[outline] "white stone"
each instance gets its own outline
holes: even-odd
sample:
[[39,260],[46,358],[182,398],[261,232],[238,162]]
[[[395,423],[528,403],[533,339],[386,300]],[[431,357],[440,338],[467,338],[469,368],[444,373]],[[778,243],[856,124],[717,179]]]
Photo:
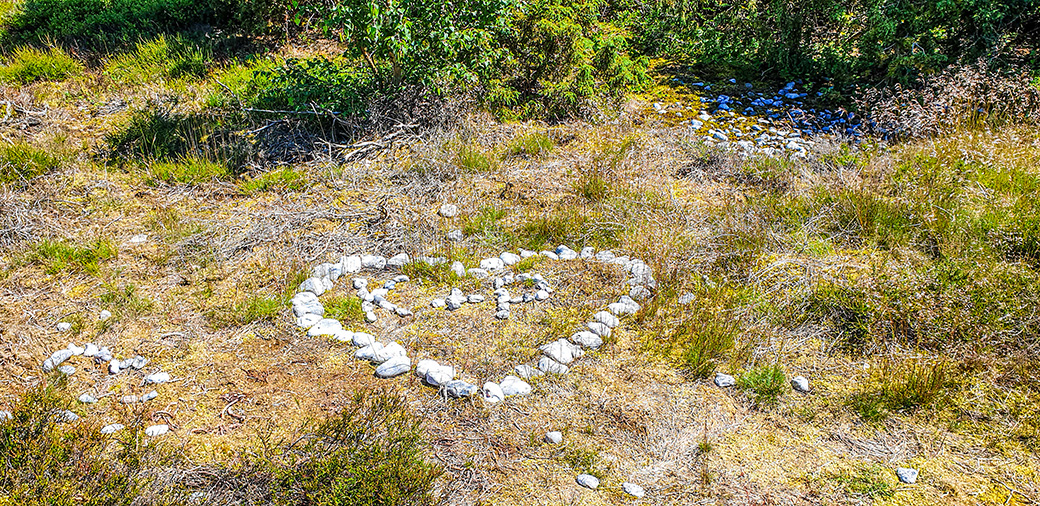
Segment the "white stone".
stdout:
[[158,395],[157,391],[153,390],[141,396],[141,402],[146,402],[158,397]]
[[125,428],[123,424],[114,423],[116,424],[110,424],[103,427],[100,431],[100,433],[105,434],[112,434],[121,430]]
[[446,204],[441,205],[438,211],[439,215],[446,218],[450,218],[454,217],[458,215],[459,211],[457,206],[453,204]]
[[714,380],[715,385],[722,388],[726,388],[734,386],[736,384],[736,380],[733,376],[719,372],[720,373],[716,373]]
[[164,424],[160,425],[156,425],[150,426],[145,429],[145,435],[152,437],[156,437],[167,434],[169,431],[169,426]]
[[76,373],[76,369],[74,366],[68,365],[63,365],[56,368],[60,373],[66,376],[70,376]]
[[364,278],[354,278],[352,281],[353,288],[358,290],[365,289],[367,292],[368,280]]
[[492,258],[487,258],[480,261],[479,268],[489,271],[495,271],[504,268],[505,264],[501,258],[494,257]]
[[381,343],[377,342],[373,342],[372,344],[364,346],[355,351],[354,356],[358,359],[373,361],[377,352],[381,350],[385,346]]
[[632,299],[637,300],[644,300],[650,297],[650,291],[645,287],[640,285],[636,285],[630,290],[629,295]]
[[569,364],[575,359],[583,356],[583,352],[579,346],[571,343],[565,339],[558,339],[560,340],[541,346],[540,349],[545,355],[562,364]]
[[431,307],[436,308],[442,308],[446,306],[446,302],[445,299],[439,298],[435,298],[431,300]]
[[485,296],[481,294],[472,294],[467,297],[467,302],[473,304],[481,303],[485,301]]
[[90,358],[97,357],[100,353],[100,349],[93,343],[86,343],[84,349],[83,356]]
[[514,265],[522,260],[520,256],[514,253],[510,252],[503,252],[500,256],[500,258],[505,265]]
[[72,324],[68,322],[61,322],[56,325],[56,330],[59,332],[65,332],[70,330],[72,326]]
[[559,260],[559,256],[554,252],[550,251],[544,251],[540,252],[540,254],[552,260]]
[[363,347],[370,346],[376,342],[375,337],[371,334],[363,332],[354,332],[351,340],[354,345],[359,347]]
[[148,234],[136,234],[131,237],[129,241],[130,244],[141,244],[148,241]]
[[914,484],[917,479],[919,474],[918,470],[911,468],[897,467],[896,472],[898,478],[902,483],[909,484]]
[[314,325],[309,328],[307,334],[310,337],[325,336],[333,336],[337,332],[343,330],[342,324],[337,319],[325,318],[320,320]]
[[580,331],[571,336],[570,340],[575,343],[588,348],[595,349],[603,345],[603,341],[601,337],[594,333],[589,331]]
[[617,317],[616,317],[607,311],[600,311],[593,315],[593,320],[597,322],[601,323],[610,328],[614,328],[618,326],[620,322]]
[[451,270],[459,277],[465,277],[467,271],[463,263],[459,261],[454,261],[451,266]]
[[62,410],[56,414],[55,418],[58,423],[70,423],[79,420],[79,416],[75,413],[71,411],[67,410]]
[[155,384],[161,384],[169,382],[171,378],[170,374],[166,372],[157,372],[152,374],[151,374],[144,377],[143,382],[144,385]]
[[377,367],[375,371],[375,376],[382,378],[390,378],[408,372],[411,366],[410,360],[407,356],[401,355],[397,355],[387,360]]
[[294,316],[300,317],[306,314],[314,314],[319,316],[324,315],[325,310],[323,306],[318,300],[317,296],[312,292],[307,291],[298,293],[292,300],[292,304]]
[[78,402],[86,404],[92,404],[97,402],[97,399],[88,393],[83,393],[78,398]]
[[367,311],[365,314],[365,319],[367,323],[374,323],[377,319],[377,318],[376,314],[372,311]]
[[427,384],[437,387],[445,385],[450,382],[455,378],[455,368],[450,366],[442,365],[436,365],[432,366],[429,366],[424,376],[424,379]]
[[810,391],[810,387],[808,379],[802,376],[795,376],[791,381],[791,385],[794,390],[801,393],[807,393]]
[[595,248],[591,247],[583,247],[581,250],[579,255],[581,259],[587,259],[594,258],[595,254]]
[[361,258],[363,268],[378,270],[382,270],[386,267],[387,263],[386,259],[384,257],[377,255],[363,255]]
[[593,490],[597,489],[600,484],[599,479],[591,475],[587,474],[581,474],[576,477],[576,482],[582,486]]
[[449,241],[458,242],[462,241],[464,238],[464,233],[458,229],[454,229],[456,230],[448,231],[447,238]]
[[537,368],[546,373],[563,375],[569,373],[569,368],[565,365],[561,364],[546,356],[542,356],[539,360]]
[[386,266],[395,268],[399,268],[410,262],[410,258],[409,255],[405,253],[401,253],[390,258],[386,260]]
[[538,255],[538,253],[533,251],[522,249],[521,248],[520,253],[521,258],[527,258],[532,257]]
[[523,365],[519,365],[514,368],[516,375],[524,379],[529,379],[541,376],[545,373],[540,370],[525,364]]
[[543,301],[548,299],[550,296],[549,292],[545,290],[538,290],[535,294],[534,296],[535,300],[539,301]]
[[589,322],[586,325],[590,331],[602,338],[609,338],[611,334],[611,329],[606,325],[597,321]]
[[462,304],[467,300],[465,297],[453,295],[448,297],[445,302],[447,309],[453,311],[461,308]]
[[489,403],[495,403],[503,401],[505,399],[505,395],[501,387],[497,384],[493,382],[486,382],[483,387],[482,391],[482,395],[485,401]]
[[421,360],[416,364],[415,371],[416,376],[424,379],[426,374],[431,368],[439,366],[438,362],[434,360],[430,359]]
[[625,493],[633,497],[638,498],[643,498],[645,495],[645,490],[640,486],[636,484],[629,482],[622,483],[622,488]]
[[503,320],[508,319],[510,316],[510,311],[507,309],[499,309],[501,310],[496,311],[495,315],[496,319]]
[[102,310],[99,314],[99,320],[104,321],[112,317],[112,313],[110,311],[106,310]]
[[342,329],[337,331],[332,334],[333,339],[339,342],[352,342],[354,334],[352,331]]
[[406,356],[407,354],[406,350],[398,342],[391,342],[374,352],[370,361],[376,363],[382,363],[398,356]]
[[74,355],[74,351],[67,349],[54,351],[49,358],[44,361],[42,367],[45,372],[50,372],[59,366]]
[[614,253],[608,250],[603,250],[595,253],[595,260],[602,262],[608,262],[613,261],[615,257]]
[[505,396],[524,396],[530,394],[532,390],[531,385],[517,376],[508,375],[503,378],[499,384]]
[[405,318],[403,317],[408,317],[413,315],[412,311],[406,308],[400,307],[399,306],[394,308],[394,312],[400,317]]
[[556,431],[551,431],[546,433],[544,439],[545,442],[551,444],[561,444],[563,437],[562,432]]
[[309,313],[301,316],[296,319],[296,322],[299,327],[308,329],[316,324],[323,319],[318,314]]
[[317,296],[324,294],[327,288],[320,278],[316,278],[312,277],[307,279],[300,285],[299,290],[301,292],[308,291],[313,293]]
[[477,387],[462,380],[454,380],[445,385],[444,386],[442,391],[447,397],[456,398],[468,397],[477,391]]

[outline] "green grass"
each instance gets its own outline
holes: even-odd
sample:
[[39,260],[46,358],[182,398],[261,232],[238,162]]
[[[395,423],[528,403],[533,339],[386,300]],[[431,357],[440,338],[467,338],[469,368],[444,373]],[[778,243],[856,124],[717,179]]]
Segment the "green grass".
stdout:
[[719,362],[733,346],[738,332],[738,326],[730,319],[716,316],[701,311],[689,316],[667,339],[667,349],[678,348],[679,366],[695,378],[704,378],[714,373]]
[[744,371],[737,380],[737,386],[746,393],[757,407],[770,407],[778,404],[779,399],[787,388],[786,377],[782,367],[778,363],[748,368]]
[[282,169],[265,173],[257,177],[239,183],[239,188],[242,193],[247,195],[251,195],[262,192],[273,191],[300,191],[306,188],[309,183],[305,174],[299,171],[289,168]]
[[551,152],[554,147],[554,143],[545,133],[535,132],[518,136],[511,141],[506,151],[507,156],[522,156],[537,157]]
[[122,84],[135,84],[152,83],[169,79],[199,79],[206,75],[209,61],[211,57],[209,51],[178,36],[169,36],[161,35],[153,40],[139,42],[134,49],[114,57],[106,64],[104,74],[116,82]]
[[0,82],[11,84],[26,85],[40,81],[60,81],[81,74],[84,69],[82,65],[58,47],[52,47],[47,50],[30,47],[21,47],[14,50],[2,66],[0,64]]
[[829,473],[827,478],[840,487],[848,494],[872,500],[891,498],[895,493],[895,489],[890,482],[890,471],[879,464],[868,464],[853,471],[843,470],[839,472]]
[[952,381],[951,373],[948,365],[942,361],[927,363],[912,360],[897,362],[890,359],[883,362],[870,387],[864,391],[851,395],[846,404],[865,421],[880,421],[895,413],[910,413],[923,409],[940,407],[950,399],[949,392]]
[[326,318],[332,318],[341,321],[346,328],[353,324],[360,325],[365,321],[365,315],[361,305],[361,298],[350,296],[345,297],[339,296],[327,297],[323,302],[326,312]]
[[99,296],[99,302],[105,305],[105,308],[112,310],[123,316],[138,316],[146,313],[154,308],[154,302],[146,296],[140,294],[136,285],[129,283],[120,288],[113,284],[106,283],[102,288],[104,290]]
[[477,213],[469,216],[461,231],[468,236],[493,236],[500,235],[504,229],[501,222],[507,214],[507,211],[490,205],[485,205],[480,208]]
[[154,161],[148,166],[146,182],[152,185],[157,185],[161,183],[194,185],[228,179],[233,175],[224,163],[197,157],[188,157],[177,161]]
[[573,191],[579,196],[589,202],[598,202],[604,200],[611,192],[611,185],[601,174],[594,172],[588,172],[582,174],[578,181],[573,184]]
[[0,145],[0,184],[4,184],[21,181],[26,181],[55,170],[61,165],[61,158],[26,143],[17,143]]
[[498,169],[499,165],[497,160],[478,147],[468,144],[462,144],[456,149],[454,157],[454,162],[459,171],[467,173],[483,173],[492,172]]
[[280,314],[286,303],[286,298],[279,296],[274,297],[254,294],[235,304],[234,313],[235,322],[242,324],[247,324],[259,321],[274,321]]
[[98,239],[90,243],[82,245],[60,241],[46,240],[37,244],[29,256],[31,262],[43,265],[47,274],[55,274],[71,272],[80,272],[94,275],[98,274],[101,263],[117,256],[117,248],[110,242],[103,239]]
[[596,477],[601,480],[605,479],[610,469],[609,463],[604,460],[599,451],[592,449],[588,449],[572,446],[568,446],[565,450],[561,458],[569,466],[578,474],[588,474]]
[[434,265],[424,261],[414,261],[407,264],[402,267],[402,273],[415,280],[421,280],[441,284],[447,284],[456,285],[461,281],[456,273],[452,271],[450,262],[445,262],[440,264]]

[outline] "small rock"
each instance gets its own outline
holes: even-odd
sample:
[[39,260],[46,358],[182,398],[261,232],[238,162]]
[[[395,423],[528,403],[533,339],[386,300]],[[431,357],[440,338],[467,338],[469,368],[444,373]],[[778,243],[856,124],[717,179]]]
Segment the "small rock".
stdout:
[[542,301],[547,300],[550,296],[550,294],[545,290],[539,290],[534,294],[534,299],[537,301]]
[[151,400],[157,397],[158,395],[157,391],[153,390],[141,396],[141,402],[146,402]]
[[44,361],[42,367],[45,372],[50,372],[59,366],[74,355],[74,351],[67,349],[63,349],[54,352],[49,358]]
[[63,365],[56,368],[60,373],[66,376],[70,376],[76,373],[76,369],[74,366],[68,365]]
[[364,255],[361,257],[362,267],[364,268],[376,270],[381,270],[385,268],[387,264],[386,258],[378,255]]
[[128,395],[120,397],[120,402],[123,404],[133,404],[138,402],[139,400],[138,396],[134,395]]
[[569,364],[575,359],[583,356],[583,352],[580,347],[564,339],[558,339],[560,340],[541,346],[540,349],[545,355],[562,364]]
[[425,382],[431,386],[438,387],[446,385],[455,379],[455,368],[450,366],[435,364],[428,367],[424,375]]
[[538,365],[538,369],[546,373],[563,375],[568,373],[569,369],[567,366],[559,363],[548,357],[544,356],[539,359]]
[[395,357],[408,355],[406,351],[398,342],[391,342],[391,343],[376,349],[369,359],[371,362],[379,364],[383,363]]
[[499,309],[495,314],[496,319],[503,320],[507,320],[510,316],[510,311],[507,309]]
[[524,396],[530,394],[532,390],[531,385],[516,376],[507,375],[499,384],[505,396]]
[[453,398],[460,398],[467,397],[473,394],[477,391],[477,387],[462,380],[453,380],[444,385],[443,390],[444,395]]
[[502,388],[497,384],[493,382],[486,382],[483,387],[482,394],[485,402],[494,403],[501,402],[506,398]]
[[72,324],[68,322],[61,322],[56,325],[56,330],[59,332],[66,332],[70,330],[72,326]]
[[480,294],[472,294],[467,297],[467,302],[473,304],[481,303],[485,301],[484,295]]
[[150,426],[145,429],[145,434],[150,437],[156,437],[167,434],[169,431],[169,426],[164,424],[160,425],[156,425]]
[[457,206],[453,204],[444,204],[439,207],[438,213],[441,217],[450,218],[454,217],[458,215],[459,211]]
[[604,262],[609,262],[615,259],[615,254],[611,251],[607,250],[603,250],[596,253],[594,257],[597,261]]
[[714,382],[718,387],[725,388],[731,387],[736,384],[736,380],[733,376],[719,372],[715,375]]
[[801,393],[808,393],[810,390],[809,382],[808,379],[802,376],[795,376],[791,381],[791,385],[794,390]]
[[13,419],[13,415],[10,411],[4,410],[0,410],[0,422],[4,422]]
[[629,295],[632,299],[637,300],[642,300],[646,299],[650,297],[650,291],[645,287],[640,285],[636,285],[630,290]]
[[123,424],[114,423],[116,424],[110,424],[103,427],[100,431],[100,433],[105,434],[112,434],[121,430],[125,428]]
[[633,497],[638,498],[643,498],[645,494],[643,487],[633,483],[629,482],[625,482],[622,484],[622,488],[625,493]]
[[343,330],[342,324],[337,319],[325,318],[319,321],[308,329],[307,335],[310,337],[327,336],[333,336],[337,332]]
[[84,393],[79,396],[77,400],[81,403],[88,404],[92,404],[97,402],[97,399],[88,393]]
[[559,256],[554,252],[550,251],[541,251],[540,254],[552,260],[559,260]]
[[611,329],[606,325],[597,321],[589,322],[586,325],[591,332],[603,338],[609,338],[611,334]]
[[582,331],[576,333],[571,336],[570,340],[576,344],[593,349],[599,348],[604,343],[601,337],[594,333],[589,331]]
[[108,319],[112,317],[112,313],[110,311],[106,310],[102,310],[99,314],[99,320],[103,321]]
[[562,432],[556,431],[552,431],[545,434],[544,441],[550,444],[561,444],[563,437]]
[[396,268],[401,268],[410,261],[410,256],[404,253],[402,253],[389,258],[386,262],[386,266]]
[[896,472],[898,478],[902,483],[909,484],[913,484],[916,482],[919,473],[918,470],[911,468],[897,467]]
[[368,280],[364,278],[354,278],[352,281],[352,285],[354,289],[359,290],[363,289],[367,289]]
[[61,410],[56,414],[55,419],[58,423],[69,423],[77,421],[80,417],[75,413],[71,411],[67,410]]
[[144,377],[143,382],[144,385],[155,384],[162,384],[170,381],[171,377],[169,373],[163,372],[157,372]]
[[431,300],[431,307],[436,308],[442,308],[446,306],[446,302],[445,299],[440,298],[436,298]]
[[372,345],[375,341],[375,337],[371,334],[363,332],[354,332],[351,338],[351,340],[354,346],[363,347]]
[[504,268],[505,262],[500,258],[495,257],[491,258],[487,258],[480,261],[479,266],[482,269],[489,271],[495,271]]
[[415,370],[415,374],[420,378],[425,378],[426,373],[433,367],[438,367],[439,365],[437,361],[430,359],[425,359],[419,361],[416,365]]
[[90,358],[97,357],[100,353],[100,349],[93,343],[85,343],[84,349],[83,356]]
[[581,259],[587,259],[594,258],[595,254],[595,248],[591,247],[583,247],[581,250],[579,255]]
[[123,368],[125,369],[127,366],[128,361],[130,367],[136,370],[139,370],[145,367],[149,362],[149,360],[139,355],[135,355],[132,359],[124,360]]
[[148,234],[138,234],[132,236],[129,241],[130,244],[141,244],[148,241]]
[[471,268],[466,271],[468,275],[473,277],[476,279],[484,279],[490,276],[487,270],[479,268]]
[[521,257],[511,252],[504,252],[500,255],[500,259],[501,259],[505,265],[513,265],[521,261]]
[[375,375],[380,378],[389,378],[403,374],[409,371],[411,367],[410,359],[406,356],[402,355],[398,355],[390,358],[377,367],[375,371]]
[[455,242],[460,242],[464,239],[464,235],[462,231],[458,229],[450,231],[447,235],[447,240]]
[[395,307],[394,311],[398,316],[403,318],[412,316],[413,312],[410,310],[406,308],[400,307]]
[[340,264],[342,272],[351,274],[359,272],[362,267],[362,261],[360,255],[353,255],[349,256],[345,256],[341,257]]
[[534,377],[542,376],[544,373],[538,369],[525,364],[523,365],[519,365],[514,368],[514,371],[519,378],[527,379],[536,378]]
[[466,269],[463,263],[459,261],[453,261],[451,268],[452,272],[456,274],[459,277],[464,277],[466,274]]
[[607,311],[601,311],[593,315],[594,321],[601,323],[609,328],[613,328],[617,327],[620,323],[617,317],[616,317]]
[[591,475],[587,474],[581,474],[576,477],[576,482],[580,485],[587,488],[593,490],[597,489],[600,483],[599,479]]
[[377,319],[377,317],[373,311],[367,311],[365,314],[365,319],[367,323],[374,323]]

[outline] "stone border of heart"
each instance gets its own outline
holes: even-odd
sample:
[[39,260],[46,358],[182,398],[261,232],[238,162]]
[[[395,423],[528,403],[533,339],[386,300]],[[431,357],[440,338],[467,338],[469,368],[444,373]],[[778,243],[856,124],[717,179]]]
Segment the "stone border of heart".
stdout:
[[[619,265],[631,276],[627,281],[629,293],[595,314],[593,318],[571,336],[538,346],[542,355],[535,365],[521,364],[499,381],[486,381],[480,391],[485,402],[499,403],[508,397],[529,395],[533,389],[525,380],[548,374],[567,375],[572,363],[583,356],[586,349],[597,350],[620,322],[619,318],[638,312],[642,308],[637,301],[650,297],[650,290],[656,288],[656,282],[648,265],[641,260],[615,254],[608,250],[597,251],[589,246],[578,252],[562,244],[553,251],[520,250],[519,254],[508,251],[480,261],[479,267],[467,269],[460,261],[453,262],[451,269],[461,277],[469,276],[478,279],[491,279],[497,304],[495,317],[501,320],[509,319],[511,305],[544,301],[552,296],[553,290],[549,282],[539,274],[513,273],[507,268],[529,257],[541,256],[553,261],[580,261]],[[310,337],[326,336],[357,346],[355,357],[373,363],[376,377],[392,378],[413,370],[407,349],[395,341],[383,343],[370,333],[347,331],[339,320],[324,317],[325,310],[318,298],[331,289],[340,278],[366,270],[378,272],[401,268],[413,260],[403,253],[388,259],[377,255],[343,255],[338,262],[317,264],[312,270],[312,276],[303,282],[291,302],[296,325],[306,330]],[[437,388],[443,396],[453,398],[469,397],[479,391],[477,386],[456,378],[457,368],[426,359],[415,364],[414,371],[427,385]],[[400,317],[412,316],[412,312],[385,299],[398,284],[408,282],[409,277],[401,274],[370,292],[367,278],[353,278],[352,285],[361,301],[367,323],[377,322],[376,308]],[[463,304],[480,304],[487,299],[482,293],[466,295],[454,287],[448,297],[432,299],[431,307],[457,311]],[[519,282],[530,283],[535,291],[517,296],[510,294],[508,287]],[[448,262],[444,257],[420,257],[415,260],[436,265]]]

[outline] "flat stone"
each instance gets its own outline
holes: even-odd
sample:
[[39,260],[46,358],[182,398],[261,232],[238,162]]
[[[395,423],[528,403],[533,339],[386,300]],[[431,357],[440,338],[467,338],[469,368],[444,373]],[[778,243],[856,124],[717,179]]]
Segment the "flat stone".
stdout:
[[369,361],[373,361],[377,352],[381,350],[384,346],[382,343],[374,342],[369,345],[364,346],[356,350],[354,354],[355,358]]
[[449,241],[458,242],[462,241],[464,238],[464,233],[458,229],[454,229],[456,230],[448,231],[447,238]]
[[635,300],[644,300],[650,297],[650,291],[645,287],[641,285],[636,285],[638,286],[633,286],[629,293],[630,297]]
[[63,365],[56,368],[60,373],[66,376],[70,376],[76,373],[76,369],[74,366],[68,365]]
[[314,325],[309,328],[307,334],[310,337],[325,336],[333,336],[337,332],[343,330],[342,324],[337,319],[325,318],[320,320]]
[[615,259],[615,254],[611,251],[607,250],[603,250],[596,253],[594,257],[597,261],[604,262],[609,262]]
[[433,367],[438,367],[439,365],[437,361],[430,359],[425,359],[417,362],[415,369],[415,374],[420,378],[425,378],[426,373]]
[[124,430],[125,426],[121,424],[116,423],[114,424],[110,424],[103,427],[100,431],[101,434],[112,434],[119,431]]
[[802,376],[795,376],[791,381],[791,385],[794,390],[801,393],[807,393],[810,391],[810,387],[808,379]]
[[461,308],[462,304],[466,302],[467,298],[460,296],[453,295],[448,297],[445,302],[447,309],[453,311]]
[[431,386],[438,387],[446,385],[454,380],[456,371],[454,367],[436,364],[436,365],[429,366],[424,376],[424,381]]
[[135,395],[125,395],[120,398],[120,402],[123,404],[133,404],[139,402],[139,397]]
[[80,417],[75,413],[71,411],[67,410],[61,410],[56,414],[55,419],[58,423],[71,423],[77,421]]
[[385,268],[387,264],[386,262],[386,258],[378,255],[363,255],[361,258],[363,268],[371,269],[376,270],[381,270]]
[[531,385],[517,376],[507,375],[499,384],[505,396],[524,396],[529,394],[533,391]]
[[447,397],[456,398],[460,398],[467,397],[474,394],[478,390],[476,386],[461,380],[454,380],[445,384],[442,390]]
[[542,346],[539,348],[545,355],[562,364],[569,364],[575,359],[583,356],[583,352],[580,347],[564,339],[560,339],[556,341]]
[[451,270],[459,277],[465,277],[467,271],[463,263],[459,261],[454,261],[451,266]]
[[566,365],[561,364],[546,356],[544,356],[539,359],[538,365],[538,369],[546,373],[563,375],[568,373],[569,369]]
[[485,296],[481,294],[472,294],[467,297],[467,302],[473,304],[481,303],[485,301]]
[[549,292],[545,290],[539,290],[534,294],[534,299],[537,301],[542,301],[547,300],[550,296]]
[[[129,367],[134,369],[139,370],[145,367],[150,361],[140,355],[135,355],[133,358],[129,359]],[[127,368],[127,360],[124,360],[123,368]]]
[[44,361],[42,367],[45,372],[49,372],[53,370],[70,358],[75,355],[73,351],[68,349],[64,349],[53,352],[49,358]]
[[296,319],[297,326],[299,327],[308,329],[316,324],[323,319],[321,316],[316,314],[309,313],[301,316]]
[[502,388],[497,384],[493,382],[486,382],[483,387],[482,394],[484,401],[490,403],[495,403],[503,401],[506,398]]
[[513,265],[520,262],[523,259],[518,255],[511,252],[503,252],[499,257],[505,265]]
[[326,292],[326,287],[320,278],[311,277],[300,284],[299,291],[302,292],[310,292],[318,296],[320,296]]
[[65,332],[70,330],[72,326],[72,324],[68,322],[61,322],[56,325],[56,330],[59,332]]
[[593,490],[597,489],[600,484],[599,479],[591,475],[587,474],[581,474],[576,477],[576,482],[580,485],[587,488]]
[[158,395],[157,391],[153,390],[141,396],[141,402],[146,402],[158,397]]
[[395,307],[394,311],[398,316],[403,318],[412,316],[413,312],[410,310],[406,308],[401,307],[397,306],[399,307]]
[[544,374],[541,370],[534,368],[529,365],[523,364],[524,365],[519,365],[514,368],[514,372],[521,378],[525,379],[529,379],[541,376]]
[[107,310],[102,310],[99,314],[99,320],[103,321],[107,320],[113,316],[111,312]]
[[521,258],[528,258],[539,255],[538,254],[538,253],[533,251],[522,249],[520,249],[520,254]]
[[77,400],[81,403],[88,404],[92,404],[97,402],[97,399],[88,393],[84,393],[79,396]]
[[368,280],[364,278],[354,278],[352,281],[352,287],[357,290],[366,289],[367,292]]
[[405,265],[410,262],[410,256],[404,253],[402,253],[389,258],[386,262],[386,266],[395,268],[399,268]]
[[562,432],[556,431],[551,431],[546,433],[544,437],[544,442],[551,444],[559,444],[562,442],[563,438]]
[[459,210],[457,206],[453,204],[444,204],[439,207],[438,213],[439,215],[446,218],[451,218],[457,216],[459,212]]
[[919,471],[913,468],[897,467],[896,472],[898,478],[900,482],[907,484],[914,484],[918,477]]
[[398,356],[406,356],[407,354],[406,350],[398,342],[392,342],[376,350],[369,360],[375,363],[382,363]]
[[579,258],[579,253],[569,249],[562,251],[557,253],[560,260],[574,260]]
[[401,355],[397,355],[384,362],[376,368],[375,375],[380,378],[391,378],[408,372],[412,366],[410,360],[407,356]]
[[333,339],[339,342],[352,342],[354,334],[354,332],[342,329],[337,331],[332,334]]
[[294,316],[300,317],[306,314],[315,314],[319,316],[324,315],[325,309],[313,292],[305,291],[298,294],[291,300],[292,304]]
[[736,384],[736,380],[733,376],[719,372],[720,373],[716,373],[714,380],[715,385],[722,388],[726,388],[734,386]]
[[588,348],[595,349],[600,347],[603,345],[603,341],[601,337],[594,333],[589,331],[580,331],[571,336],[570,340],[575,343]]
[[479,266],[482,269],[489,271],[494,271],[502,269],[505,265],[504,261],[500,258],[496,257],[487,258],[480,261]]
[[578,255],[582,259],[587,259],[594,258],[595,254],[595,248],[591,247],[583,247]]
[[367,323],[373,323],[377,321],[377,317],[373,311],[367,311],[365,314],[365,319]]
[[348,273],[352,274],[360,271],[362,267],[362,260],[360,255],[341,256],[340,263],[341,269],[343,273]]
[[156,384],[163,384],[169,382],[171,378],[170,374],[166,372],[158,372],[148,375],[143,378],[143,385]]
[[156,437],[164,435],[169,432],[169,426],[164,424],[160,425],[156,425],[150,426],[145,429],[145,435],[152,437]]
[[559,260],[559,256],[554,252],[550,251],[543,251],[539,254],[553,260]]
[[446,306],[446,302],[445,299],[439,298],[434,298],[433,300],[432,298],[430,305],[434,308],[442,308]]
[[84,349],[83,356],[90,358],[97,357],[100,353],[100,349],[93,343],[86,343]]
[[645,495],[645,490],[640,486],[636,484],[629,482],[623,482],[622,485],[622,490],[627,494],[633,497],[638,498],[643,498]]
[[601,323],[611,329],[616,327],[620,324],[620,320],[609,312],[607,311],[600,311],[593,315],[593,320],[597,322]]
[[503,320],[507,320],[510,316],[510,311],[507,309],[499,309],[495,314],[496,319]]

